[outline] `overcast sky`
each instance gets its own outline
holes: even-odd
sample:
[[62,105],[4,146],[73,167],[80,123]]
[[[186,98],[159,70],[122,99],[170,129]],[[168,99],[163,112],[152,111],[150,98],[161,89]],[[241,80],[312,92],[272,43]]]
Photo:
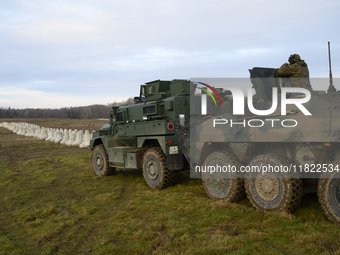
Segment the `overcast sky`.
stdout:
[[[96,104],[106,104],[138,95],[140,84],[159,79],[169,80],[177,79],[230,77],[228,78],[249,77],[248,69],[256,66],[277,68],[287,60],[290,54],[297,53],[307,62],[311,77],[329,77],[327,41],[331,41],[332,63],[333,77],[340,78],[340,0],[287,0],[283,1],[261,0],[240,0],[236,1],[216,0],[157,0],[99,0],[95,1],[77,0],[68,1],[56,0],[0,0],[0,107],[23,108],[55,108]],[[336,88],[340,90],[340,84],[335,84]]]

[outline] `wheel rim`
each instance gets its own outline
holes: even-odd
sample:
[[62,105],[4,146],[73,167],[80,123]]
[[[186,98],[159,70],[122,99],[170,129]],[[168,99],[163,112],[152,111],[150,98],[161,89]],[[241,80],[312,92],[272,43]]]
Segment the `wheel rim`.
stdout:
[[263,200],[267,201],[271,201],[275,200],[279,193],[279,184],[278,180],[274,174],[272,173],[266,173],[264,174],[260,173],[256,176],[255,181],[255,187],[258,194]]
[[[224,178],[225,174],[220,172],[215,172],[217,173],[210,173],[209,175],[211,187],[215,190],[219,192],[223,192],[226,190],[227,190],[229,183],[228,178]],[[228,162],[226,162],[220,159],[213,159],[206,164],[209,166],[223,166],[228,164]]]
[[155,160],[151,160],[148,162],[147,169],[147,173],[149,178],[153,180],[157,179],[159,175],[159,169],[156,161]]
[[104,167],[103,166],[104,161],[102,155],[97,155],[96,159],[95,160],[96,166],[98,170],[100,170]]
[[222,192],[226,190],[228,186],[228,178],[214,178],[210,179],[210,181],[212,188],[216,190],[217,191]]

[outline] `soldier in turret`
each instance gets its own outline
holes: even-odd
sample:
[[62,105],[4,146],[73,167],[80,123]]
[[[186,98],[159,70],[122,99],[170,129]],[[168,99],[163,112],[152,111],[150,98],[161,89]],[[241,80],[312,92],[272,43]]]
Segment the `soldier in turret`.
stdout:
[[288,62],[290,63],[285,63],[279,68],[278,72],[278,76],[280,77],[284,77],[289,78],[291,87],[299,87],[304,88],[310,90],[312,90],[309,78],[309,72],[308,67],[304,60],[301,60],[300,56],[298,54],[294,54],[289,56]]

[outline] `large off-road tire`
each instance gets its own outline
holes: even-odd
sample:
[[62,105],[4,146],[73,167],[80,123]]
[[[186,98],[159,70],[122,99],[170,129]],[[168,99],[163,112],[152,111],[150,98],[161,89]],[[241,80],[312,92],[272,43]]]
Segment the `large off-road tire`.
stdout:
[[[223,199],[229,202],[237,202],[241,200],[245,195],[244,188],[244,184],[243,180],[240,175],[236,172],[228,171],[228,165],[230,171],[232,166],[238,171],[240,168],[240,163],[234,154],[224,151],[217,151],[212,153],[204,160],[202,168],[202,180],[205,191],[210,198],[217,200]],[[215,167],[215,172],[207,171],[209,166],[211,167]],[[221,168],[217,169],[219,165]]]
[[114,174],[115,172],[115,168],[111,167],[109,167],[108,156],[104,146],[103,144],[96,146],[92,154],[92,159],[93,169],[96,175],[101,176],[109,176]]
[[[328,218],[331,221],[340,227],[340,172],[334,171],[330,172],[322,173],[319,180],[318,189],[318,196],[321,207]],[[332,164],[334,166],[338,166],[340,163],[340,159],[336,159]]]
[[174,171],[168,170],[167,165],[167,159],[161,148],[155,147],[156,148],[151,148],[146,151],[143,157],[143,164],[142,162],[143,170],[143,175],[146,182],[149,187],[155,189],[163,189],[167,187],[172,185],[174,181]]
[[[284,172],[282,169],[278,171],[266,172],[247,172],[245,175],[245,189],[249,200],[256,209],[263,211],[282,211],[290,213],[291,212],[298,207],[302,199],[303,193],[303,188],[302,181],[293,173]],[[278,169],[282,166],[287,166],[286,171],[292,163],[287,158],[281,155],[269,153],[257,156],[249,164],[250,169],[254,169],[255,166],[261,167],[268,166]]]

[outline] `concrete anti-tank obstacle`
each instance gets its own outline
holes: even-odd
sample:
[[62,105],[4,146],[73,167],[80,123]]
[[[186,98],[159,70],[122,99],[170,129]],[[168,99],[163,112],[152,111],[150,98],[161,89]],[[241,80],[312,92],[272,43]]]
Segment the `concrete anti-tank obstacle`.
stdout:
[[26,136],[26,135],[28,131],[28,123],[22,123],[22,134],[20,134],[25,136]]
[[40,129],[40,127],[37,127],[35,130],[35,132],[33,136],[34,137],[38,137]]
[[41,127],[38,127],[35,132],[34,137],[38,138],[41,133]]
[[19,127],[19,128],[16,134],[19,135],[23,134],[22,133],[22,128],[23,128],[20,122]]
[[58,129],[41,127],[37,125],[33,124],[20,122],[20,123],[11,122],[11,123],[4,122],[0,122],[0,126],[8,129],[14,133],[31,137],[35,137],[41,139],[41,140],[52,141],[56,143],[64,144],[68,146],[78,146],[81,148],[85,148],[90,145],[90,141],[92,134],[86,129],[85,132],[76,130],[72,131],[71,129],[67,130],[68,129]]
[[26,133],[25,124],[24,123],[20,123],[20,134],[18,131],[18,134],[23,135],[27,134]]
[[10,130],[9,125],[11,123],[3,122],[1,124],[0,122],[0,127],[2,127],[6,128]]
[[4,127],[8,129],[13,132],[14,127],[13,123],[6,123],[5,121]]
[[13,122],[9,124],[9,131],[10,129],[13,133],[14,131],[15,130],[17,126],[16,127],[16,123],[13,123]]
[[63,138],[62,131],[60,130],[59,129],[56,133],[56,139],[54,139],[55,144],[56,143],[60,143]]
[[16,133],[18,129],[18,127],[17,123],[13,123],[13,125],[12,132]]
[[[65,140],[66,134],[67,132],[68,134],[68,129],[64,129],[62,133],[62,140],[59,142],[61,143]],[[68,140],[68,137],[67,138]]]
[[14,133],[16,133],[17,129],[17,127],[18,126],[14,125],[12,130],[10,130]]
[[17,130],[16,134],[21,135],[22,135],[23,131],[23,125],[24,124],[20,123],[18,125],[18,132]]
[[25,124],[24,123],[20,123],[21,128],[21,132],[20,135],[24,135],[25,133]]
[[55,140],[55,143],[60,143],[63,138],[64,132],[65,131],[61,128],[59,129],[60,135],[56,137],[58,138]]
[[73,132],[72,129],[69,129],[68,131],[68,135],[66,140],[64,140],[66,141],[62,143],[65,145],[67,145],[67,143],[68,143]]
[[29,137],[33,136],[34,132],[34,125],[29,124],[28,126],[27,133],[26,132],[25,136]]
[[66,143],[67,146],[72,146],[72,144],[76,139],[76,137],[77,131],[73,131],[70,136],[68,141]]
[[39,132],[37,136],[38,139],[41,139],[42,134],[44,129],[44,127],[41,127],[39,130]]
[[35,137],[35,135],[37,131],[40,127],[41,126],[35,125],[32,137]]
[[27,132],[26,128],[24,126],[22,129],[21,135],[25,135]]
[[47,132],[48,132],[48,138],[47,136],[46,141],[50,141],[53,137],[54,136],[53,129],[51,128],[49,128]]
[[20,127],[19,123],[16,123],[15,127],[16,128],[12,131],[17,134],[19,131]]
[[25,136],[30,136],[30,131],[33,125],[29,123],[25,123],[26,127],[26,132]]
[[33,137],[36,129],[38,128],[36,127],[32,128],[31,127],[30,136],[31,137]]
[[15,125],[12,131],[14,132],[12,133],[17,133],[18,131],[18,127],[19,126]]
[[72,144],[72,146],[78,146],[82,143],[83,139],[83,130],[79,130],[81,131],[78,131],[76,139]]
[[86,148],[90,145],[90,141],[91,137],[90,132],[87,130],[85,130],[85,132],[84,136],[83,141],[79,146],[81,148]]
[[[55,134],[53,140],[52,138],[52,142],[56,143],[56,142],[59,138],[58,132],[60,132],[61,134],[62,129],[57,129],[59,128],[55,129]],[[59,142],[61,141],[60,139]]]
[[10,129],[9,127],[9,129],[13,132],[14,129],[16,129],[16,123],[13,123],[13,122],[9,124]]
[[8,123],[6,122],[1,122],[0,125],[0,127],[2,127],[6,128],[10,130],[8,127]]
[[54,128],[50,128],[51,130],[51,136],[49,140],[47,141],[53,142],[54,138],[55,140],[56,133],[56,129]]
[[32,127],[28,127],[27,130],[26,134],[24,135],[27,137],[32,136],[30,135],[32,131]]
[[67,134],[66,137],[64,133],[64,141],[62,141],[62,144],[67,145],[68,142],[72,133],[72,131],[71,129],[67,130]]
[[20,128],[19,123],[17,123],[16,122],[15,127],[13,131],[13,133],[17,134],[18,133]]
[[39,138],[39,139],[44,140],[46,139],[48,135],[47,132],[47,128],[42,128],[41,134]]
[[69,132],[70,131],[66,130],[65,129],[64,134],[62,141],[61,140],[60,144],[64,144],[68,141],[69,137]]
[[51,128],[53,134],[50,140],[48,141],[53,142],[54,142],[54,141],[56,137],[57,129],[53,128]]
[[10,131],[14,132],[12,131],[16,128],[16,124],[15,126],[16,123],[11,122],[13,123],[8,123],[7,127]]
[[34,125],[30,126],[28,133],[28,136],[33,137],[36,129],[37,127],[37,125]]
[[21,135],[22,131],[22,127],[20,126],[19,125],[18,131],[16,133],[17,135]]

